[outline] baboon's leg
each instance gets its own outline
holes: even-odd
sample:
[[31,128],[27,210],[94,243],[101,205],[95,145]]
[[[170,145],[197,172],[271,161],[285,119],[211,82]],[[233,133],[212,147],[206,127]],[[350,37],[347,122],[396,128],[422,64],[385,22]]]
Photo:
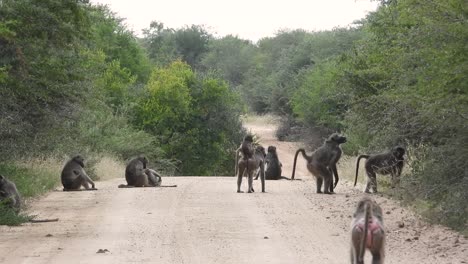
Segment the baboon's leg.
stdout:
[[376,176],[375,172],[371,171],[366,171],[367,177],[367,179],[365,191],[366,193],[370,193],[370,189],[371,190],[376,193],[377,191],[377,185]]
[[320,178],[322,181],[319,184],[317,180],[317,190],[320,190],[322,186],[322,182],[323,180],[324,185],[323,186],[323,192],[327,194],[331,194],[334,193],[329,190],[333,190],[332,181],[333,183],[333,176],[329,168],[328,168],[324,166],[318,165],[318,168],[317,168],[319,176],[317,179]]
[[316,193],[322,193],[321,189],[323,182],[323,178],[319,176],[316,176]]
[[260,170],[259,170],[261,182],[262,188],[262,192],[265,192],[265,166],[263,162],[261,162],[260,166]]
[[90,189],[90,187],[88,183],[88,182],[83,180],[82,182],[82,186],[86,189]]
[[239,164],[237,172],[238,173],[237,186],[238,187],[237,190],[238,193],[242,193],[241,188],[242,179],[245,168],[245,167],[242,163],[240,164]]
[[250,193],[254,192],[253,187],[253,176],[254,170],[249,170],[247,171],[248,175],[248,193]]

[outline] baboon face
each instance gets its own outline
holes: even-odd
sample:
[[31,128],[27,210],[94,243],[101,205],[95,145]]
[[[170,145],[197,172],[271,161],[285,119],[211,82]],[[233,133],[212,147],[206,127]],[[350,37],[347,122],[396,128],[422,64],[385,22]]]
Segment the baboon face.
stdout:
[[341,144],[346,143],[347,140],[346,137],[341,135],[337,133],[333,133],[332,136],[331,134],[327,141],[332,142],[336,142],[334,143]]
[[405,153],[405,149],[402,147],[395,147],[392,152],[393,152],[393,155],[398,159],[403,159],[403,157]]
[[80,155],[76,155],[78,156],[73,157],[73,160],[77,163],[82,167],[84,168],[85,167],[84,162],[84,158]]

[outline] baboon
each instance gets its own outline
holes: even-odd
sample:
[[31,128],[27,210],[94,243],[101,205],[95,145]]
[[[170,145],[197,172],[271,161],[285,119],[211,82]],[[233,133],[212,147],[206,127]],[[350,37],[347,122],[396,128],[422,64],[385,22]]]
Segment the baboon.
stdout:
[[[22,203],[20,195],[16,187],[15,183],[7,179],[2,175],[0,175],[0,206],[5,205],[15,210],[16,214],[20,213]],[[58,217],[54,219],[29,219],[29,222],[34,223],[50,222],[54,222],[58,221]]]
[[[300,152],[307,161],[307,168],[313,175],[316,179],[317,187],[317,193],[322,193],[321,188],[323,182],[324,184],[324,194],[333,194],[339,179],[337,171],[336,164],[340,159],[342,152],[340,145],[346,142],[346,137],[342,136],[337,133],[333,133],[324,143],[321,147],[320,147],[310,156],[308,156],[303,148],[298,149],[295,155],[292,175],[291,180],[294,180],[297,157]],[[333,175],[335,175],[335,183],[333,186]]]
[[7,179],[2,175],[0,175],[0,206],[5,205],[13,209],[18,213],[20,211],[21,203],[21,198],[15,184],[11,181]]
[[372,264],[384,264],[384,258],[385,234],[384,230],[382,208],[374,201],[367,197],[365,197],[359,201],[355,212],[353,215],[353,219],[351,225],[351,264],[363,264],[365,251],[367,248],[372,253]]
[[282,178],[289,179],[281,176],[282,172],[282,164],[279,160],[275,146],[268,146],[268,151],[265,158],[265,176],[266,180],[278,180]]
[[254,153],[253,140],[253,136],[251,135],[246,135],[244,138],[243,142],[241,144],[240,148],[242,152],[243,158],[246,159],[252,158]]
[[[95,184],[86,173],[84,169],[84,159],[81,155],[77,155],[67,162],[64,167],[61,174],[61,180],[63,187],[63,191],[81,191],[81,185],[87,190],[98,190],[95,188]],[[89,184],[91,184],[91,189],[89,185]]]
[[248,186],[249,184],[248,191],[249,193],[254,192],[253,185],[253,178],[254,174],[259,174],[261,181],[262,188],[262,192],[265,192],[265,170],[264,166],[265,150],[262,146],[258,145],[255,149],[251,158],[246,159],[244,155],[242,159],[238,159],[241,148],[237,149],[236,154],[236,166],[235,170],[238,177],[237,184],[237,192],[240,193],[242,192],[240,188],[242,182],[242,178],[245,173],[247,173],[248,179]]
[[119,188],[132,187],[152,187],[149,182],[148,176],[147,172],[148,172],[147,168],[148,160],[145,156],[140,156],[135,158],[130,161],[126,167],[125,173],[125,177],[128,185],[122,185],[124,184],[119,185]]
[[389,174],[391,175],[392,183],[392,189],[399,182],[399,178],[401,174],[404,163],[405,148],[397,146],[390,151],[383,153],[372,155],[360,155],[357,160],[356,167],[356,171],[354,187],[355,185],[356,187],[359,168],[359,164],[361,159],[363,158],[367,159],[365,163],[365,168],[367,176],[367,181],[365,191],[366,193],[370,193],[370,188],[375,193],[377,193],[377,187],[376,174],[388,175]]
[[157,187],[161,186],[162,180],[162,178],[155,170],[147,168],[145,171],[146,176],[147,174],[148,180],[149,185]]
[[125,174],[127,185],[123,184],[118,185],[119,188],[149,187],[177,187],[177,185],[161,185],[162,181],[162,176],[153,169],[147,168],[148,160],[145,156],[140,156],[130,161],[126,168]]

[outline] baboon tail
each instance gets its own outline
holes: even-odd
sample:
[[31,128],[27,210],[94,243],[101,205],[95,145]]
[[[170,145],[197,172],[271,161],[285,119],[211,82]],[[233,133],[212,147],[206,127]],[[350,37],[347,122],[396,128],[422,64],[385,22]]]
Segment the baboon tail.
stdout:
[[296,165],[297,159],[298,154],[301,152],[304,157],[307,161],[307,155],[306,157],[305,150],[302,148],[300,148],[300,150],[299,148],[295,154],[293,166],[293,171],[292,173],[291,180],[294,180],[295,174]]
[[356,170],[355,179],[354,186],[356,186],[357,182],[358,173],[360,160],[363,158],[367,159],[371,156],[369,155],[362,155],[358,156],[358,158],[356,164]]
[[237,176],[238,172],[238,160],[240,149],[240,148],[236,150],[235,155],[235,176]]
[[358,256],[358,263],[363,263],[365,250],[367,242],[368,232],[369,216],[370,218],[371,205],[368,203],[366,203],[365,210],[364,230],[363,230],[361,242],[359,249]]
[[39,223],[52,222],[56,222],[60,220],[57,218],[53,219],[30,219],[29,222],[34,223]]

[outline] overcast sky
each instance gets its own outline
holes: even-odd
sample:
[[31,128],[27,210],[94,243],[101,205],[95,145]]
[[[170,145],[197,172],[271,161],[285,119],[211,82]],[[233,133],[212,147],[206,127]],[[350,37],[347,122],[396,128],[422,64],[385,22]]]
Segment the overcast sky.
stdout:
[[235,0],[118,0],[91,0],[92,3],[107,4],[119,17],[126,18],[126,25],[136,33],[141,35],[141,30],[149,27],[150,22],[154,20],[161,22],[168,28],[178,28],[188,25],[205,25],[208,30],[218,36],[222,36],[230,34],[237,35],[241,38],[256,41],[261,38],[272,36],[280,29],[304,29],[310,31],[327,30],[340,26],[346,26],[354,21],[365,17],[368,12],[376,9],[378,2],[369,0]]

